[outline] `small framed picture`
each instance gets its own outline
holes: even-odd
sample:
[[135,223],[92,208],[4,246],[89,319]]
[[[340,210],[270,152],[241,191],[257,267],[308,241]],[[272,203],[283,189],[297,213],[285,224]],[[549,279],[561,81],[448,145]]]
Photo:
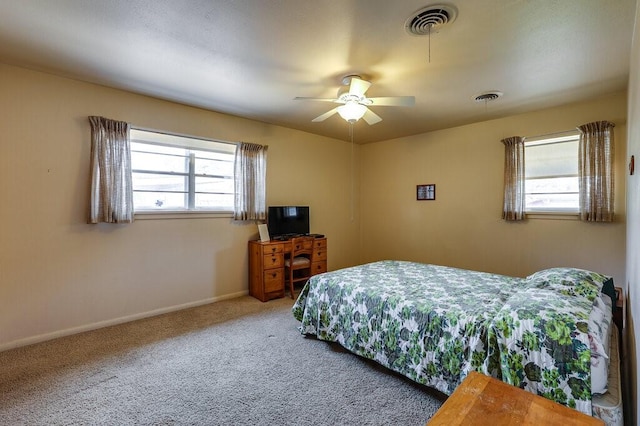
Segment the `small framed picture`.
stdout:
[[267,225],[265,224],[258,224],[258,228],[260,236],[260,241],[263,242],[268,242],[270,241],[270,237]]
[[436,200],[436,184],[424,184],[422,185],[417,185],[417,200]]

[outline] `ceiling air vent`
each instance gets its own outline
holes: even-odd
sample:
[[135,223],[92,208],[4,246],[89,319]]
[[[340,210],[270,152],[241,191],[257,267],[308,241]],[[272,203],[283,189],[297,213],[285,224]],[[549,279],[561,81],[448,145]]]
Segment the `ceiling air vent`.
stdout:
[[454,6],[441,4],[428,6],[416,12],[405,21],[405,28],[408,33],[412,35],[419,36],[428,35],[431,31],[454,21],[457,15],[457,10]]
[[478,95],[473,98],[477,102],[486,102],[493,101],[497,99],[503,95],[502,92],[494,91],[490,92],[486,92]]

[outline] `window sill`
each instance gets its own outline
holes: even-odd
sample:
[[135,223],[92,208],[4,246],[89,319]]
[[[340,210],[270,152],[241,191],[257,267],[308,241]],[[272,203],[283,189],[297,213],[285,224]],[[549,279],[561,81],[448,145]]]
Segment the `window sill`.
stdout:
[[189,219],[212,218],[233,218],[233,212],[215,212],[207,211],[209,212],[197,211],[143,211],[134,213],[134,220],[153,220],[176,219]]
[[579,220],[579,213],[575,212],[525,212],[527,219],[533,219],[556,220]]

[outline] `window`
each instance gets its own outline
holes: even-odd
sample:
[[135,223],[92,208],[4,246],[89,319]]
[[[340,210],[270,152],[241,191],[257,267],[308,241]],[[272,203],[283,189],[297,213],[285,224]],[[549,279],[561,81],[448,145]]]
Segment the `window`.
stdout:
[[235,144],[175,135],[137,129],[130,129],[134,211],[143,213],[156,211],[171,212],[195,211],[202,212],[232,212],[234,201],[234,170]]
[[525,142],[525,212],[532,213],[548,212],[555,213],[577,213],[579,209],[578,151],[579,139],[579,132],[572,132],[561,136],[541,138],[527,138]]

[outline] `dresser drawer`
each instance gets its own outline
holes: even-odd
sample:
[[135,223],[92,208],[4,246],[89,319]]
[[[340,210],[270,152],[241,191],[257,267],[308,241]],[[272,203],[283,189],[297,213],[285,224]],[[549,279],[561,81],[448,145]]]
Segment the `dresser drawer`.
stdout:
[[308,240],[310,241],[301,241],[295,244],[294,248],[293,243],[289,243],[291,247],[290,246],[290,251],[295,250],[306,249],[310,249],[314,247],[314,241]]
[[284,257],[282,253],[278,253],[274,254],[264,255],[263,260],[264,269],[281,268],[283,267],[284,263]]
[[313,262],[312,265],[312,275],[316,275],[322,273],[327,272],[327,265],[326,261],[321,261],[323,262]]
[[264,271],[264,292],[267,293],[282,291],[284,287],[284,274],[283,269],[273,269],[275,270]]
[[327,245],[327,240],[323,238],[324,239],[318,239],[314,240],[313,245],[314,243],[314,248],[317,249],[323,248],[326,249]]
[[313,256],[313,260],[316,261],[325,261],[326,263],[327,257],[327,253],[326,248],[322,247],[324,248],[314,248]]
[[272,244],[264,245],[263,248],[263,255],[267,255],[274,254],[283,253],[284,251],[284,244],[280,243],[276,243],[278,244]]

